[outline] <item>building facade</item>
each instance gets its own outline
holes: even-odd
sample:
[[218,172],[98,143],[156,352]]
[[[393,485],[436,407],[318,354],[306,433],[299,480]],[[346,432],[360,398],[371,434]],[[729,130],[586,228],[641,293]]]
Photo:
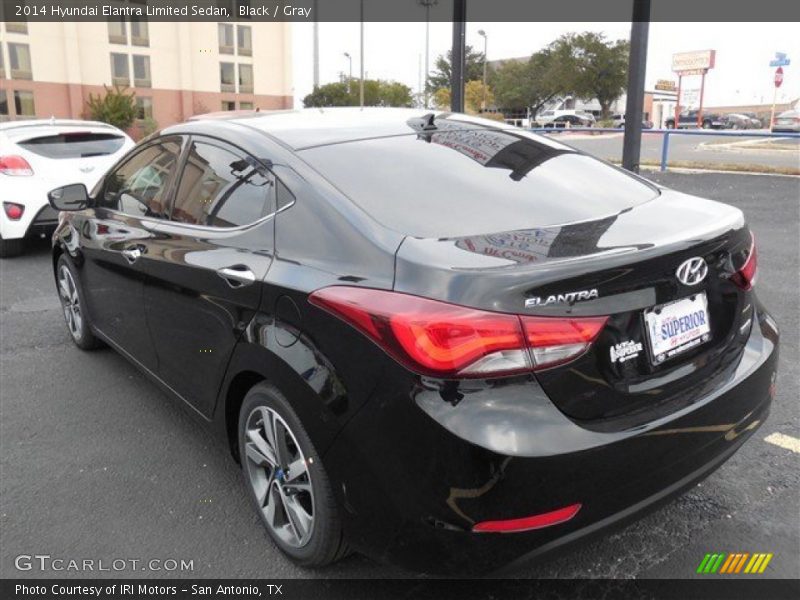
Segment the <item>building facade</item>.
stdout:
[[139,118],[131,133],[138,137],[146,128],[162,128],[201,113],[239,109],[279,109],[292,107],[291,31],[289,23],[273,22],[220,23],[208,22],[151,22],[129,18],[110,22],[0,22],[0,120],[27,118],[86,118],[89,95],[105,94],[105,86],[119,85],[135,92]]

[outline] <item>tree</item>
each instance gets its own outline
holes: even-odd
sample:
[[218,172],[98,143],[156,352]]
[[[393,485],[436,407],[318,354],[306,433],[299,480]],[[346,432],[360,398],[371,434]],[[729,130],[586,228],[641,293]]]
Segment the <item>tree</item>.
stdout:
[[110,88],[105,85],[105,96],[90,94],[87,104],[88,114],[91,119],[107,123],[124,130],[129,128],[135,120],[137,115],[135,92],[132,91],[128,93],[123,89],[117,86]]
[[583,98],[596,98],[600,104],[603,118],[609,118],[611,104],[618,98],[625,89],[627,79],[629,44],[628,40],[607,41],[602,33],[586,32],[581,34],[566,34],[554,42],[549,48],[554,54],[562,69],[564,86],[577,96]]
[[[445,55],[441,55],[435,60],[434,69],[429,75],[426,84],[426,88],[429,94],[435,93],[439,89],[451,86],[452,63],[452,50],[449,50]],[[465,60],[464,81],[482,80],[483,75],[484,53],[476,51],[468,44],[465,48]]]
[[[484,87],[481,80],[472,80],[465,84],[465,113],[475,115],[480,113],[484,96]],[[441,110],[450,110],[451,100],[451,92],[450,87],[443,87],[436,90],[433,94],[433,101],[435,106]],[[487,85],[486,94],[486,100],[487,106],[494,104],[494,95],[490,87]]]
[[[348,92],[348,81],[343,81],[330,83],[318,87],[303,99],[304,107],[358,106],[360,102],[359,80],[351,79]],[[410,107],[414,104],[410,88],[398,81],[369,80],[364,80],[364,105],[371,106]]]
[[497,106],[508,110],[523,111],[530,109],[535,114],[553,97],[566,91],[563,84],[563,70],[559,65],[557,56],[549,47],[532,55],[528,61],[518,61],[512,60],[504,62],[494,71],[490,80]]

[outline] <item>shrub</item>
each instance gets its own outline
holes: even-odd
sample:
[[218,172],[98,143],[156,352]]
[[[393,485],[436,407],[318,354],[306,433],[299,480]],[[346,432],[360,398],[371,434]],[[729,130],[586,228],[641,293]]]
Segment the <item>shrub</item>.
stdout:
[[136,119],[137,111],[134,92],[127,92],[117,86],[110,88],[105,85],[105,96],[99,95],[95,96],[91,94],[87,103],[88,113],[91,119],[107,123],[124,130],[128,129]]

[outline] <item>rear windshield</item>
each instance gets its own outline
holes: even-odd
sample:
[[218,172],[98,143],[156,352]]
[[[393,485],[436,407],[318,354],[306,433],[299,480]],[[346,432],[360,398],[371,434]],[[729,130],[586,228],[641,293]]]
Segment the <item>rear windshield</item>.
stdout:
[[303,150],[299,154],[354,202],[384,225],[404,234],[419,237],[455,237],[565,224],[615,214],[656,197],[659,193],[656,187],[598,160],[533,135],[512,130],[452,128],[444,130],[323,146]]
[[113,154],[123,146],[125,140],[123,136],[107,133],[75,132],[77,133],[67,133],[38,137],[19,142],[18,145],[29,151],[44,157],[56,159],[83,158]]

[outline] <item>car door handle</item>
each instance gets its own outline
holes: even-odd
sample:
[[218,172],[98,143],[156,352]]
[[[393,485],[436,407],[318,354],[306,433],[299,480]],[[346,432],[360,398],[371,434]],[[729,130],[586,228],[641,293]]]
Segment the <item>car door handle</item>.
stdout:
[[127,261],[131,264],[135,263],[138,258],[142,255],[142,250],[138,246],[134,246],[134,247],[123,250],[122,254]]
[[255,282],[256,278],[254,274],[249,268],[242,266],[233,266],[231,267],[221,268],[217,270],[217,274],[226,281],[231,288],[238,288],[253,284]]

